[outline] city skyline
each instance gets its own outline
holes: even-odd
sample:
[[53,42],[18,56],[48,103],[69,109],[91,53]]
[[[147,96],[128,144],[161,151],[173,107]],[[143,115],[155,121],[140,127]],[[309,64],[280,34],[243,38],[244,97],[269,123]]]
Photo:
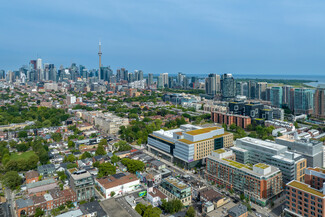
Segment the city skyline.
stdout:
[[[72,62],[85,65],[89,68],[98,68],[98,40],[102,40],[102,66],[110,66],[114,69],[122,67],[130,69],[141,69],[145,72],[157,74],[166,72],[171,73],[180,71],[189,74],[227,73],[240,74],[279,74],[283,73],[292,74],[322,74],[324,66],[323,60],[324,32],[320,27],[324,26],[323,2],[315,1],[306,3],[293,1],[278,1],[262,4],[257,1],[250,1],[248,5],[237,1],[206,1],[201,4],[194,2],[169,2],[163,1],[147,4],[125,2],[121,3],[100,2],[97,6],[83,1],[77,7],[73,1],[68,3],[59,1],[54,4],[37,1],[27,2],[22,2],[17,6],[10,2],[4,4],[4,15],[7,19],[0,21],[4,33],[0,38],[4,42],[0,49],[2,57],[0,68],[7,70],[15,70],[32,59],[40,58],[59,67],[60,65],[69,66]],[[17,11],[14,15],[9,13],[13,8]]]

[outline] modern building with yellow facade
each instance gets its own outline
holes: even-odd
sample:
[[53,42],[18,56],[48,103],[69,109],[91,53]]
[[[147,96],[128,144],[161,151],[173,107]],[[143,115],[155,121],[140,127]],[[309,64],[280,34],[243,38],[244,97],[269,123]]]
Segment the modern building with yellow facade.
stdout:
[[185,168],[189,169],[201,165],[202,161],[215,150],[222,148],[227,148],[233,146],[233,134],[224,131],[224,129],[216,126],[203,128],[203,127],[186,124],[188,125],[183,125],[178,129],[171,130],[167,131],[161,130],[152,132],[154,134],[149,135],[148,142],[148,150],[172,162],[183,165]]

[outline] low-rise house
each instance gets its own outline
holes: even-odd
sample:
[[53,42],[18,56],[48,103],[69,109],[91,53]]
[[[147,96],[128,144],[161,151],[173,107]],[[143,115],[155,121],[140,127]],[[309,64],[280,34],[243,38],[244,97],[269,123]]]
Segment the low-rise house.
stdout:
[[160,161],[158,160],[154,160],[150,162],[151,166],[156,169],[159,170],[166,168],[166,165]]
[[153,188],[153,190],[148,192],[147,195],[147,199],[150,204],[155,207],[159,206],[160,205],[161,205],[163,199],[166,199],[164,200],[168,201],[168,197],[164,194],[158,189],[157,188]]
[[39,173],[36,171],[32,171],[34,170],[30,171],[29,171],[25,173],[26,183],[27,184],[39,181]]
[[140,180],[133,174],[121,173],[117,173],[119,174],[112,175],[112,176],[99,179],[95,179],[95,182],[98,187],[103,194],[105,198],[109,198],[111,197],[111,193],[114,192],[116,196],[117,195],[125,194],[134,190],[140,185]]
[[55,165],[53,164],[48,164],[44,165],[38,166],[38,171],[39,175],[40,175],[44,177],[46,177],[54,175],[55,171]]

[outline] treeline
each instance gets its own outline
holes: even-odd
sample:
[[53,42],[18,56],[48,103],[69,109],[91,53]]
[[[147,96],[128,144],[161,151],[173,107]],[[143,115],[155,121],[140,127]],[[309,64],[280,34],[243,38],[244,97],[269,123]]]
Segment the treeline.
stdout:
[[61,122],[66,120],[69,118],[69,114],[65,113],[64,109],[49,108],[45,107],[29,107],[23,106],[18,103],[13,104],[15,105],[8,105],[0,107],[0,125],[5,125],[13,123],[22,123],[26,121],[35,121],[35,126],[32,127],[40,128],[43,127],[57,126],[61,124]]
[[131,121],[130,125],[126,127],[125,126],[121,126],[119,132],[121,140],[122,139],[130,143],[131,143],[135,141],[139,144],[145,143],[147,141],[148,135],[152,133],[153,131],[161,129],[162,122],[159,118],[154,121],[149,123],[147,123],[143,121]]

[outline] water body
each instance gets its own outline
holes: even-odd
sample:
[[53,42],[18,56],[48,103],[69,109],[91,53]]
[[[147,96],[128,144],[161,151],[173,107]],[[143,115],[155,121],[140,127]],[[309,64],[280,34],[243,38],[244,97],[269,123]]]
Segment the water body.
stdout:
[[[250,74],[232,73],[235,79],[237,78],[241,78],[241,79],[245,78],[252,79],[275,79],[294,80],[311,80],[316,82],[305,83],[308,85],[315,87],[319,84],[325,84],[325,74],[321,75],[305,74],[307,75],[298,74],[300,75],[288,74]],[[183,73],[186,74],[188,78],[189,77],[197,77],[202,79],[208,77],[208,73],[195,74],[187,73]],[[170,76],[177,76],[177,73],[169,73]],[[159,76],[159,74],[154,74],[154,76]]]

